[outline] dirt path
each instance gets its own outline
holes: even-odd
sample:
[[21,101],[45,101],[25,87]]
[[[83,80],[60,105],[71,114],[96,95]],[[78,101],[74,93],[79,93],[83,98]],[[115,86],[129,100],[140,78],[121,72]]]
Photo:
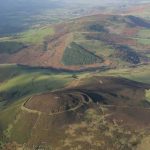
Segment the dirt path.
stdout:
[[75,79],[65,87],[65,89],[74,88],[72,87],[77,87],[79,84],[81,80],[82,79]]
[[32,99],[34,97],[30,97],[29,99],[24,102],[21,106],[21,110],[26,111],[26,112],[36,114],[41,115],[41,112],[40,111],[28,109],[29,108],[25,107],[26,103]]

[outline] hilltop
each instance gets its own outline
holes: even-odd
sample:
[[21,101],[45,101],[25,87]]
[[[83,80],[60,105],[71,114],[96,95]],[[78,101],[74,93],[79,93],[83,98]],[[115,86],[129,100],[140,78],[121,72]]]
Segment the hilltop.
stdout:
[[149,116],[150,111],[149,98],[150,79],[149,81],[150,71],[148,65],[143,65],[132,68],[120,69],[114,69],[106,71],[98,70],[95,72],[91,71],[81,72],[68,72],[62,70],[38,68],[19,65],[6,64],[4,65],[0,65],[0,116],[0,147],[8,149],[9,147],[32,148],[33,146],[40,147],[47,147],[63,149],[70,149],[70,147],[86,149],[90,148],[99,149],[106,149],[112,147],[116,150],[118,146],[120,150],[122,150],[127,147],[129,149],[146,146],[145,139],[149,140],[149,129],[147,128],[150,123]]
[[[14,146],[28,148],[32,148],[33,146],[40,147],[46,147],[48,146],[55,149],[59,148],[60,150],[80,147],[83,149],[106,149],[112,147],[116,150],[118,146],[122,150],[125,148],[131,149],[141,146],[140,141],[146,138],[149,130],[147,128],[150,124],[149,116],[150,114],[150,106],[146,99],[145,91],[150,89],[150,85],[143,83],[137,82],[120,77],[108,76],[84,76],[81,78],[73,79],[69,78],[70,74],[65,74],[60,78],[55,75],[55,77],[51,74],[49,78],[43,74],[47,73],[46,69],[37,79],[33,81],[32,85],[26,84],[26,86],[21,84],[24,88],[24,92],[32,86],[38,86],[39,79],[48,80],[51,84],[54,79],[59,81],[70,80],[70,82],[64,86],[64,84],[57,84],[56,90],[31,95],[25,97],[21,100],[14,102],[5,109],[1,111],[0,121],[1,123],[1,129],[5,130],[3,140],[11,143],[11,141],[15,141],[19,144],[17,145],[13,143],[6,146]],[[32,70],[28,74],[28,78],[32,77]],[[20,70],[24,71],[28,68],[17,68]],[[6,90],[11,92],[11,87]],[[25,94],[21,93],[21,87],[20,90],[20,96]],[[64,89],[58,89],[61,85]],[[115,145],[113,141],[116,141]],[[9,83],[13,81],[8,81]],[[99,141],[101,139],[102,143]],[[41,85],[40,88],[42,90]]]

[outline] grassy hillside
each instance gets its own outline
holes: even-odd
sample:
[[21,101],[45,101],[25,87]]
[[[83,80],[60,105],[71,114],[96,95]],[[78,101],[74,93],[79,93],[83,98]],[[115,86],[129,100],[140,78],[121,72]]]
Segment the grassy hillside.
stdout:
[[106,58],[110,56],[114,53],[114,49],[110,46],[101,41],[91,40],[87,40],[83,39],[83,40],[76,41],[81,45],[86,49],[87,49],[95,54],[95,55]]
[[[12,127],[13,122],[15,123],[17,119],[16,117],[20,112],[20,108],[23,102],[29,97],[35,94],[41,93],[42,92],[51,91],[57,89],[63,88],[65,86],[70,82],[73,80],[71,74],[65,73],[60,73],[56,71],[54,71],[50,69],[39,69],[22,66],[14,65],[0,65],[0,73],[1,71],[0,78],[0,115],[0,131],[5,130],[4,136],[0,136],[0,141],[3,140],[3,142],[7,142],[10,136],[10,131]],[[25,130],[23,130],[27,135],[23,137],[25,138],[20,137],[20,134],[16,135],[15,128],[13,131],[12,136],[18,137],[15,139],[23,142],[28,138],[30,132],[29,131],[31,128],[30,123],[27,132],[25,122],[22,122],[22,127],[20,125],[20,121],[19,126]],[[32,115],[30,116],[26,116],[28,117],[32,119],[33,119]]]
[[[91,16],[79,18],[66,23],[55,24],[50,26],[40,27],[34,27],[30,30],[16,35],[17,36],[4,37],[0,38],[1,43],[4,49],[0,48],[0,51],[5,52],[12,55],[4,55],[4,53],[0,53],[0,57],[4,58],[6,59],[1,59],[1,63],[13,63],[29,65],[33,66],[48,66],[56,68],[60,68],[74,70],[80,70],[84,68],[88,68],[90,64],[92,68],[97,68],[98,62],[101,66],[106,65],[111,68],[119,66],[123,68],[130,65],[144,63],[148,63],[150,60],[148,56],[149,52],[149,22],[141,18],[129,15],[125,16],[113,15],[104,15],[100,14]],[[18,46],[25,45],[25,49]],[[6,42],[8,47],[4,46]]]
[[[73,80],[72,73],[59,73],[59,72],[47,69],[30,68],[22,66],[14,65],[0,65],[0,73],[1,71],[0,78],[0,97],[1,97],[0,101],[3,102],[11,102],[12,100],[16,100],[27,96],[46,91],[50,91],[56,89],[64,87],[65,85]],[[145,83],[150,83],[149,75],[150,77],[149,65],[144,65],[146,66],[140,66],[133,69],[134,68],[120,69],[115,69],[103,72],[98,73],[98,72],[95,74],[102,76],[106,75],[109,76],[120,76],[128,78],[137,81]],[[84,73],[78,73],[76,74],[78,78],[84,78],[87,76],[93,76],[93,73],[88,72]]]
[[144,30],[140,30],[137,34],[138,39],[137,37],[137,39],[140,44],[149,46],[150,40],[150,29],[142,29]]
[[20,39],[18,40],[25,43],[29,43],[34,44],[40,43],[44,41],[44,38],[47,38],[45,37],[50,36],[54,34],[54,29],[51,27],[45,27],[41,28],[38,28],[32,29],[23,33],[22,32],[18,38]]
[[52,36],[55,32],[53,27],[51,26],[47,26],[43,27],[38,27],[30,29],[15,35],[16,36],[9,36],[0,38],[0,42],[4,43],[5,44],[4,42],[8,42],[8,47],[10,42],[10,44],[13,43],[11,44],[16,43],[17,45],[17,42],[29,44],[35,44],[35,45],[43,42],[46,38],[47,37],[48,37]]
[[150,36],[150,29],[142,29],[144,30],[140,30],[138,34],[139,37],[144,38],[148,38],[149,40]]
[[146,93],[146,97],[149,102],[150,102],[150,90],[147,90]]
[[66,48],[63,56],[62,61],[65,65],[86,65],[95,63],[102,62],[102,59],[101,58],[97,56],[92,53],[89,52],[81,46],[75,43],[71,43],[71,45],[67,48]]
[[[145,83],[150,83],[150,78],[149,80],[150,73],[148,65],[138,67],[133,69],[134,68],[111,70],[103,72],[88,72],[76,73],[77,78],[73,78],[71,73],[61,73],[53,70],[45,69],[31,68],[22,66],[14,65],[0,65],[0,70],[2,73],[0,76],[1,81],[0,84],[1,105],[0,116],[0,128],[3,132],[4,136],[2,142],[11,142],[12,139],[17,142],[21,144],[25,143],[29,138],[31,143],[27,143],[28,147],[34,143],[37,143],[43,139],[47,139],[51,141],[53,146],[60,146],[59,144],[63,145],[64,149],[69,146],[65,144],[59,143],[59,139],[63,138],[64,142],[68,142],[72,145],[76,146],[81,144],[81,145],[86,147],[86,145],[80,143],[84,138],[84,140],[91,137],[87,134],[86,136],[78,135],[79,131],[85,134],[89,133],[94,136],[94,144],[90,143],[90,139],[88,141],[93,148],[97,147],[102,146],[106,148],[109,145],[106,141],[100,145],[95,145],[99,139],[103,140],[103,137],[107,138],[111,147],[114,140],[118,142],[113,146],[119,145],[120,142],[123,142],[123,147],[127,147],[127,143],[131,143],[129,147],[132,147],[132,143],[138,143],[146,133],[134,131],[131,129],[126,129],[120,126],[116,123],[111,123],[106,120],[104,113],[110,113],[112,110],[104,107],[97,111],[97,105],[92,109],[90,109],[85,112],[83,121],[79,122],[78,121],[70,125],[65,129],[60,130],[57,134],[55,128],[61,124],[65,124],[69,121],[70,122],[75,115],[76,117],[76,113],[69,112],[66,114],[59,115],[54,117],[45,115],[43,114],[39,117],[38,111],[33,111],[28,109],[24,109],[23,105],[26,100],[33,96],[34,101],[34,95],[37,94],[35,98],[42,93],[45,92],[65,87],[67,84],[71,83],[71,86],[77,86],[86,82],[85,87],[86,89],[91,82],[94,85],[99,85],[99,80],[94,79],[92,75],[101,76],[113,76],[120,77],[120,76]],[[35,106],[31,103],[31,108],[33,109],[39,108],[40,110],[47,111],[42,107],[46,103],[38,104],[40,99],[37,99],[37,102]],[[123,113],[128,114],[128,111],[126,108],[117,108],[115,111],[121,115]],[[47,132],[48,129],[55,138],[52,140]],[[103,113],[98,118],[96,114],[102,111]],[[43,93],[42,101],[45,101],[49,97],[45,98]],[[92,95],[89,93],[96,100],[98,95]],[[73,105],[69,105],[62,109],[70,108]],[[114,138],[119,134],[122,138]],[[130,109],[129,111],[131,114],[136,115]],[[72,131],[74,132],[76,136],[72,136]],[[77,143],[73,143],[73,141],[78,139]],[[86,107],[82,107],[82,113]],[[65,95],[68,91],[63,95],[65,100],[66,97]],[[57,105],[53,103],[50,107]],[[74,99],[74,94],[70,97]],[[109,88],[112,84],[112,83],[108,85]],[[98,125],[99,124],[100,128],[98,131]],[[106,130],[102,129],[107,126]],[[117,90],[118,94],[122,94]],[[106,96],[106,92],[102,97]],[[144,113],[142,109],[140,113]],[[26,121],[28,121],[28,125],[26,125]],[[57,94],[57,101],[59,97]],[[115,94],[113,98],[116,99]],[[112,93],[109,94],[113,97]],[[12,71],[12,74],[8,73]],[[89,78],[93,78],[93,79],[89,80]],[[131,89],[128,94],[131,93]],[[91,128],[92,125],[95,128]],[[85,96],[86,100],[88,98]],[[79,108],[79,113],[81,113]],[[107,129],[108,129],[109,127],[109,133]],[[53,120],[54,122],[54,127],[53,124]]]
[[27,96],[33,94],[51,90],[64,87],[68,82],[72,80],[72,79],[69,74],[65,73],[60,73],[50,70],[37,69],[20,66],[12,65],[0,65],[0,69],[1,73],[0,78],[0,95],[1,99],[0,100],[2,103],[4,102],[8,103]]

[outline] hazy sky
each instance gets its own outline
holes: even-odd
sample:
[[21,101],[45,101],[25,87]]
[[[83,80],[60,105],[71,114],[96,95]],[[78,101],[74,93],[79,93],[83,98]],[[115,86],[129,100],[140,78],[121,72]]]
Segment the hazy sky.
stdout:
[[150,2],[150,0],[64,0],[64,1],[72,3],[72,2],[76,3],[74,2],[79,3],[86,3],[99,4],[114,3],[132,3],[141,2],[139,3],[144,2]]

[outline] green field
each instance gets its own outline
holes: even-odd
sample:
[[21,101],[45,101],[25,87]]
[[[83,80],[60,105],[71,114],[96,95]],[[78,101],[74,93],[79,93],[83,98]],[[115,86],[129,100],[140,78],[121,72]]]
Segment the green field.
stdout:
[[150,68],[149,70],[150,65],[143,65],[145,66],[140,66],[133,68],[119,69],[115,69],[100,73],[98,74],[103,75],[119,76],[124,77],[132,80],[145,83],[149,83],[150,85]]
[[149,45],[150,43],[150,39],[140,39],[139,37],[138,41],[139,43],[145,45]]
[[79,45],[75,43],[73,43],[67,48],[66,48],[63,56],[62,61],[64,64],[69,66],[70,65],[85,65],[92,64],[97,62],[101,62],[103,60],[99,59],[101,58],[97,56],[92,53],[91,53]]
[[149,45],[150,43],[150,29],[142,29],[138,32],[137,36],[139,37],[138,40],[139,43],[145,45]]
[[150,29],[143,29],[139,31],[138,36],[142,38],[150,38]]
[[150,90],[147,90],[146,93],[146,97],[149,102],[150,102]]
[[13,36],[9,36],[0,38],[0,42],[4,43],[5,42],[16,43],[20,42],[21,43],[33,44],[37,44],[42,43],[45,39],[45,38],[54,34],[55,33],[54,29],[50,26],[47,26],[43,27],[33,28],[20,33]]
[[145,55],[150,58],[150,54]]
[[19,37],[19,41],[26,43],[37,44],[35,43],[40,43],[44,41],[44,37],[45,38],[48,36],[50,36],[54,34],[54,29],[51,27],[46,27],[42,28],[37,28],[29,30],[20,34]]
[[114,50],[108,45],[104,44],[102,41],[92,40],[82,40],[77,42],[84,47],[86,49],[87,49],[92,52],[96,55],[98,56],[109,57],[112,53],[113,55]]

